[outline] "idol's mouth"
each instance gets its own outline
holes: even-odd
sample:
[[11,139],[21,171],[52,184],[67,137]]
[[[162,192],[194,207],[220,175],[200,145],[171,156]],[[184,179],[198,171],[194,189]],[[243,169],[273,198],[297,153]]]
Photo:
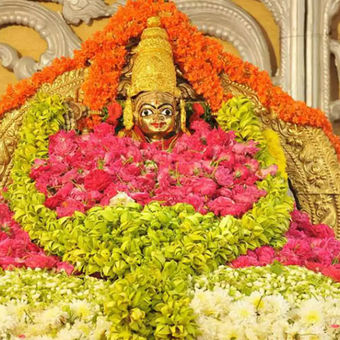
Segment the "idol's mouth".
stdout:
[[166,123],[162,122],[158,123],[151,123],[152,126],[156,128],[160,128],[164,127]]

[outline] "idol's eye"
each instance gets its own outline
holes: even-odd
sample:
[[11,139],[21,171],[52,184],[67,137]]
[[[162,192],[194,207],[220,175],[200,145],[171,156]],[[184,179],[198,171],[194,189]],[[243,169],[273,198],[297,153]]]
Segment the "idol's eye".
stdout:
[[153,114],[153,111],[150,109],[143,109],[141,113],[141,116],[144,117],[149,116]]
[[170,108],[166,108],[162,110],[161,113],[162,115],[167,116],[171,116],[173,113],[172,109]]

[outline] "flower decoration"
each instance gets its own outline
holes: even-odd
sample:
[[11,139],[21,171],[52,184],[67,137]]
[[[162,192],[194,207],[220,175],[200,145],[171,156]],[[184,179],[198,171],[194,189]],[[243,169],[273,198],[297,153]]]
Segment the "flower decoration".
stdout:
[[[65,132],[57,133],[66,109],[58,96],[46,97],[39,95],[27,110],[14,159],[14,166],[11,174],[13,181],[6,194],[15,217],[34,239],[47,250],[74,264],[76,269],[85,273],[100,275],[114,281],[105,309],[113,334],[134,334],[146,338],[152,335],[167,337],[181,336],[193,340],[198,334],[195,318],[190,309],[190,298],[187,294],[188,284],[188,275],[197,275],[213,270],[227,261],[231,261],[248,250],[268,244],[276,248],[282,247],[286,240],[282,237],[289,227],[289,214],[292,208],[292,201],[287,195],[287,182],[278,174],[267,174],[257,185],[258,189],[267,191],[266,196],[260,198],[254,207],[238,218],[228,215],[218,219],[213,213],[201,214],[190,205],[181,202],[171,206],[163,206],[158,202],[152,202],[144,206],[134,203],[121,204],[104,207],[94,207],[85,212],[75,211],[71,217],[67,216],[57,219],[56,212],[44,206],[45,194],[37,191],[34,183],[29,176],[31,169],[37,158],[43,160],[48,158],[49,145],[47,137],[51,136],[50,152],[57,154],[69,154],[71,159],[76,146],[74,140],[65,138]],[[91,190],[98,184],[103,190],[108,180],[105,170],[99,168],[84,182]],[[197,139],[204,142],[206,135],[212,131],[204,121],[196,121]],[[236,145],[237,152],[253,154],[257,151],[254,141]],[[247,178],[248,168],[240,167],[236,172],[236,182]],[[224,171],[219,171],[216,178],[222,185],[226,179]],[[217,130],[218,135],[211,134],[215,138],[231,138],[224,131]],[[106,123],[94,128],[100,131],[114,128]],[[167,318],[159,320],[159,311],[163,307]],[[53,143],[53,138],[64,138],[64,143]],[[211,190],[210,186],[197,185],[197,189]],[[36,136],[31,132],[39,126],[40,135]],[[61,197],[71,188],[65,185]],[[217,151],[213,148],[207,148],[210,154]],[[181,143],[174,146],[181,149]],[[101,167],[106,164],[96,163]]]
[[115,102],[108,105],[107,109],[108,113],[108,117],[106,119],[106,123],[113,125],[115,127],[117,126],[118,122],[118,121],[122,116],[122,107],[119,103]]
[[221,267],[213,273],[194,279],[193,284],[191,306],[197,315],[199,328],[202,334],[197,338],[201,340],[233,338],[248,339],[265,338],[263,339],[275,338],[282,339],[304,337],[307,333],[309,337],[324,339],[336,339],[340,336],[339,329],[339,313],[338,308],[340,292],[340,285],[332,283],[331,280],[300,267],[292,266],[285,267],[277,263],[270,266],[254,268],[233,269]]
[[16,267],[39,268],[44,268],[60,270],[64,270],[69,274],[73,272],[73,266],[65,262],[60,261],[56,256],[49,256],[45,254],[44,250],[40,248],[31,241],[27,233],[21,229],[19,225],[12,219],[12,214],[8,208],[4,203],[0,203],[0,268],[4,269],[8,269]]
[[[4,195],[14,213],[13,217],[44,250],[71,263],[82,276],[74,277],[37,270],[23,269],[0,273],[0,314],[0,336],[50,336],[64,338],[171,339],[175,338],[190,339],[235,336],[252,338],[288,334],[295,338],[307,330],[312,336],[339,336],[338,311],[339,284],[326,277],[338,278],[339,243],[327,226],[312,226],[303,215],[293,211],[293,200],[286,194],[288,189],[284,155],[276,134],[272,130],[265,131],[249,100],[223,92],[220,76],[224,71],[230,78],[253,89],[265,107],[271,107],[284,120],[323,128],[337,148],[337,143],[321,113],[293,100],[271,84],[268,75],[249,64],[225,54],[220,44],[199,32],[171,1],[137,0],[118,10],[105,29],[83,44],[73,59],[56,60],[52,66],[11,88],[0,105],[0,114],[23,104],[44,83],[51,83],[58,75],[73,69],[87,67],[89,72],[83,87],[85,105],[98,112],[78,124],[94,132],[79,137],[75,132],[59,131],[67,111],[62,98],[55,96],[48,97],[39,92],[27,106],[11,173],[12,182]],[[145,27],[147,18],[160,14],[163,27],[167,30],[175,60],[184,76],[209,105],[192,104],[191,136],[182,135],[170,153],[157,143],[146,144],[114,136],[121,123],[122,108],[116,100],[118,84],[127,52],[125,47],[132,38],[138,38]],[[41,267],[58,268],[58,264],[49,265],[52,258],[31,243],[22,230],[16,234],[26,240],[23,246],[33,249]],[[6,242],[14,237],[16,225],[6,207],[0,206],[7,214],[0,236]],[[236,269],[224,265],[229,262],[235,267],[249,264],[247,260],[267,266]],[[324,274],[293,266],[284,266],[275,260],[287,264],[299,264]],[[213,128],[212,112],[217,112],[217,130]],[[23,257],[32,255],[28,252],[23,252]],[[38,319],[45,320],[42,328]],[[99,280],[84,275],[107,279]],[[307,236],[308,244],[301,240]]]
[[329,227],[325,225],[312,225],[307,214],[295,210],[292,214],[292,220],[290,228],[286,235],[288,240],[287,244],[280,250],[275,250],[269,246],[262,247],[253,251],[248,251],[247,255],[241,256],[237,259],[233,261],[231,265],[235,268],[253,266],[262,266],[278,261],[286,265],[297,265],[304,266],[310,269],[321,273],[332,278],[336,281],[340,281],[340,267],[339,263],[340,257],[340,242],[335,238],[334,231]]
[[250,209],[259,198],[266,195],[266,191],[257,188],[256,182],[262,180],[269,169],[261,169],[259,164],[253,157],[258,150],[253,143],[243,144],[236,142],[234,132],[227,133],[219,129],[213,129],[203,121],[192,123],[192,128],[196,129],[191,136],[184,135],[179,138],[171,152],[162,149],[162,143],[155,144],[143,143],[114,136],[115,123],[113,127],[104,123],[95,127],[94,132],[88,135],[78,136],[74,131],[68,132],[61,131],[57,134],[50,137],[49,161],[35,160],[37,166],[31,172],[31,176],[35,181],[37,189],[48,195],[45,206],[56,210],[59,217],[70,215],[76,210],[83,212],[98,204],[107,205],[112,197],[119,192],[125,192],[138,203],[144,205],[154,200],[163,201],[167,206],[182,202],[191,204],[201,213],[214,212],[216,216],[229,214],[238,217]]
[[1,315],[0,324],[0,337],[4,338],[21,339],[59,339],[57,340],[84,338],[93,340],[110,339],[110,323],[105,315],[104,308],[106,292],[112,285],[108,282],[89,277],[83,277],[69,276],[64,273],[55,273],[40,269],[4,271],[0,270],[0,311]]

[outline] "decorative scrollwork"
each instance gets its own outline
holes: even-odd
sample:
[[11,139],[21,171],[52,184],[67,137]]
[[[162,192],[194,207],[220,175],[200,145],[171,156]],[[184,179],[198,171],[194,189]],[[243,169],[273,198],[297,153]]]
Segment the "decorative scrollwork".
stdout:
[[[65,103],[69,106],[70,110],[69,114],[66,119],[65,129],[75,128],[76,121],[87,114],[87,110],[83,105],[79,103],[81,95],[80,88],[84,80],[85,70],[79,69],[64,74],[60,76],[51,84],[44,84],[41,88],[38,93],[45,93],[51,95],[56,93],[65,98]],[[12,157],[17,145],[18,133],[22,123],[22,118],[29,102],[18,110],[8,112],[0,122],[0,188],[4,188],[9,182],[9,176],[12,166]]]
[[5,56],[11,56],[11,61],[3,66],[15,71],[16,76],[20,79],[30,76],[35,72],[50,64],[51,61],[57,57],[66,56],[72,56],[74,50],[80,47],[80,41],[63,19],[60,14],[49,10],[39,4],[30,1],[20,0],[1,0],[0,13],[0,27],[4,25],[11,24],[22,25],[30,27],[37,31],[44,40],[46,40],[48,46],[46,51],[42,54],[38,63],[33,60],[33,58],[26,56],[19,58],[16,51],[8,48],[5,44],[1,44],[0,53],[1,60],[4,60]]
[[302,126],[285,122],[277,118],[274,112],[269,112],[265,110],[252,90],[243,85],[231,82],[225,74],[222,78],[222,82],[225,92],[230,92],[236,95],[242,94],[252,99],[255,105],[257,114],[260,116],[264,125],[274,130],[279,134],[281,143],[285,153],[287,161],[287,172],[293,188],[298,205],[311,216],[313,223],[324,223],[333,227],[336,232],[338,237],[340,237],[340,167],[335,150],[327,137],[321,129],[317,128]]
[[112,15],[115,10],[116,9],[105,4],[104,0],[44,0],[46,1],[50,1],[62,4],[63,6],[63,16],[67,23],[77,25],[81,22],[84,22],[89,25],[93,18],[106,17]]
[[15,150],[17,145],[18,135],[22,121],[24,107],[20,110],[16,110],[9,113],[2,119],[0,126],[0,188],[5,188],[9,181],[9,174],[12,167],[12,156]]

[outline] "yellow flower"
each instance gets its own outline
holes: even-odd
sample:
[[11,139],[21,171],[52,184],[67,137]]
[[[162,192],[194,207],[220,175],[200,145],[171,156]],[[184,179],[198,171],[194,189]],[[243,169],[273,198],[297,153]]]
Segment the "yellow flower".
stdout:
[[263,135],[265,138],[267,143],[267,147],[269,152],[274,159],[275,159],[278,166],[279,171],[282,173],[283,177],[287,179],[286,166],[286,160],[284,152],[280,143],[280,140],[278,134],[271,129],[266,129],[263,131]]

